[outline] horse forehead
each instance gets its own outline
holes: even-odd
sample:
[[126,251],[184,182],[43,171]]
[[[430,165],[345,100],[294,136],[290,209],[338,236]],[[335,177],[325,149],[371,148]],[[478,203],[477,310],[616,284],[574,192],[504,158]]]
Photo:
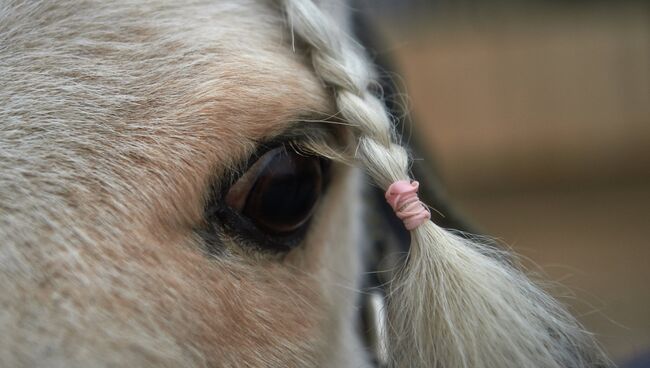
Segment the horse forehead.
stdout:
[[298,56],[289,49],[280,13],[254,1],[197,3],[179,6],[149,1],[146,5],[129,2],[123,8],[118,5],[64,3],[6,10],[5,18],[10,19],[3,32],[7,47],[0,51],[3,61],[2,111],[9,116],[4,120],[21,122],[21,126],[46,126],[51,131],[58,128],[70,135],[85,129],[115,131],[135,126],[140,129],[181,129],[195,123],[192,129],[210,137],[210,129],[217,127],[218,135],[241,132],[243,137],[251,137],[249,130],[270,128],[298,110],[308,110],[322,106],[323,100],[318,85]]
[[[151,179],[172,181],[169,185],[185,185],[185,192],[199,192],[207,177],[223,168],[257,141],[275,134],[306,111],[323,111],[329,106],[322,87],[309,71],[302,58],[291,51],[290,41],[279,12],[263,2],[241,1],[174,3],[153,2],[114,4],[57,1],[10,6],[3,10],[0,86],[0,163],[6,199],[0,194],[0,203],[6,207],[8,202],[20,203],[18,190],[31,197],[45,186],[68,192],[76,186],[95,184],[94,199],[103,193],[107,197]],[[11,185],[21,189],[10,192]]]

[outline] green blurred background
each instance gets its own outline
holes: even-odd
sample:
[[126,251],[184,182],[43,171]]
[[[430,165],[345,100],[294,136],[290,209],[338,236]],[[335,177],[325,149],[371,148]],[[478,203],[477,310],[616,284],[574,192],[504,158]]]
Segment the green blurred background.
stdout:
[[497,238],[523,256],[528,267],[540,267],[545,277],[569,287],[573,294],[553,289],[600,341],[616,362],[624,362],[650,349],[650,145],[650,1],[432,1],[366,0],[357,7],[370,14],[385,43],[379,54],[391,56],[399,73],[392,76],[408,95],[397,97],[409,108],[416,123],[415,134],[426,137],[427,146],[456,205],[486,233]]

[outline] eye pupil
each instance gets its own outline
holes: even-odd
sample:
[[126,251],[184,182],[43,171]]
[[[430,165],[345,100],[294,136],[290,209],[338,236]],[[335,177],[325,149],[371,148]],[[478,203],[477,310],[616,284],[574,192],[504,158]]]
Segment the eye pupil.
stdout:
[[258,227],[270,233],[277,234],[287,233],[297,230],[308,221],[322,191],[322,173],[320,160],[316,157],[299,155],[291,150],[281,149],[273,154],[259,174],[256,181],[248,195],[242,214],[253,220]]

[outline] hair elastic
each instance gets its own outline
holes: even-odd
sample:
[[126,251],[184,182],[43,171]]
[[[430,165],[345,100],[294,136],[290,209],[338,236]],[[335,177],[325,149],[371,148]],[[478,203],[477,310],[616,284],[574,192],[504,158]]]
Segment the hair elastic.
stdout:
[[398,218],[402,220],[407,230],[412,230],[418,227],[430,219],[431,215],[427,207],[419,199],[417,194],[419,186],[418,181],[399,180],[390,185],[386,192],[385,197],[387,201],[393,209]]

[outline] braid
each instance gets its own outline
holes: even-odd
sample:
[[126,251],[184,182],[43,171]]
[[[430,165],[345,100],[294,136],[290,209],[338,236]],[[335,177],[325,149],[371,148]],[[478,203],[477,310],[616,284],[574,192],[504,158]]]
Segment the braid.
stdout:
[[[456,235],[429,221],[411,231],[411,249],[406,265],[390,286],[388,305],[391,365],[397,367],[586,367],[610,365],[592,338],[557,302],[536,286],[520,271],[511,265],[500,262],[500,251]],[[409,158],[406,150],[396,142],[390,118],[382,101],[370,92],[373,82],[371,68],[362,51],[343,31],[310,0],[280,0],[293,35],[302,42],[309,52],[315,73],[332,90],[341,116],[349,124],[358,142],[356,157],[377,185],[386,190],[394,181],[409,180]]]

